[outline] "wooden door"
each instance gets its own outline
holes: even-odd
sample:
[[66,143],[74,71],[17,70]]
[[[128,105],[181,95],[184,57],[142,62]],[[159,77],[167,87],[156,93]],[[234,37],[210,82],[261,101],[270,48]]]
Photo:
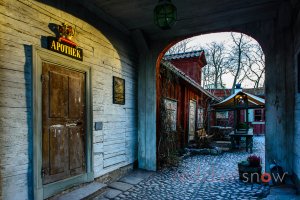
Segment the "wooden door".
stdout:
[[189,107],[189,128],[188,141],[194,140],[195,136],[195,131],[196,131],[195,127],[196,121],[196,101],[192,100],[190,100]]
[[47,184],[53,182],[77,175],[85,172],[85,123],[85,74],[80,72],[75,71],[51,64],[43,63],[42,68],[42,172],[43,184]]

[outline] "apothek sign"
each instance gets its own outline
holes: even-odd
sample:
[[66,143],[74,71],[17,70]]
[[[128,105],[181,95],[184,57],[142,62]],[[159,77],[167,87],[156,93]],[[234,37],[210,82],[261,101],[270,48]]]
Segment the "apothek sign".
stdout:
[[64,23],[61,25],[57,25],[57,29],[59,33],[59,37],[47,37],[47,43],[48,41],[47,49],[67,56],[78,60],[83,61],[83,51],[80,47],[79,49],[78,46],[74,41],[73,43],[72,39],[75,35],[75,31],[73,27]]

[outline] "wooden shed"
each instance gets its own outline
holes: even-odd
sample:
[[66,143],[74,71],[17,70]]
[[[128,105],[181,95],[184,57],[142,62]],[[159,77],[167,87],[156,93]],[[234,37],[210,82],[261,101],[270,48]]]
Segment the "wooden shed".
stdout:
[[[265,134],[265,108],[257,107],[259,108],[248,109],[248,121],[249,125],[253,128],[253,133],[256,135]],[[226,111],[222,112],[218,112],[215,116],[216,118],[214,119],[215,123],[211,125],[216,126],[222,126],[233,127],[234,123],[234,112],[232,111]],[[264,88],[235,88],[233,92],[237,90],[241,91],[254,96],[262,101],[264,101],[265,96],[265,92]],[[208,91],[212,93],[215,96],[225,99],[229,97],[231,93],[231,89],[209,89]],[[247,118],[246,110],[243,110],[245,111],[240,113],[240,119],[238,119],[242,122],[246,122],[246,116]],[[241,87],[239,84],[235,87]]]
[[213,105],[212,107],[212,111],[219,112],[229,111],[233,111],[234,115],[234,118],[233,125],[235,129],[241,124],[246,123],[248,128],[251,124],[249,122],[249,110],[256,109],[263,109],[265,106],[265,100],[257,96],[244,92],[240,90],[240,91],[236,92],[230,96],[219,103]]

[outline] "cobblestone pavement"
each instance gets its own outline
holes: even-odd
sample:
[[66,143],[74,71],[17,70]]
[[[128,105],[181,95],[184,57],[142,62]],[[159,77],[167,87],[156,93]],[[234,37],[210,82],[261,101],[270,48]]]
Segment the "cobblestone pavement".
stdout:
[[[235,200],[260,199],[260,194],[269,192],[269,186],[257,184],[242,183],[238,178],[237,162],[246,159],[249,154],[243,150],[236,152],[226,152],[218,156],[206,155],[201,155],[189,157],[184,160],[178,168],[164,169],[155,173],[147,179],[134,186],[134,187],[116,197],[115,200],[124,199],[133,200],[137,199],[146,200],[164,200],[162,199],[170,200],[174,199],[182,200],[193,199],[206,200],[231,199]],[[254,143],[253,154],[259,155],[264,159],[264,137],[260,136],[261,137],[254,137]]]

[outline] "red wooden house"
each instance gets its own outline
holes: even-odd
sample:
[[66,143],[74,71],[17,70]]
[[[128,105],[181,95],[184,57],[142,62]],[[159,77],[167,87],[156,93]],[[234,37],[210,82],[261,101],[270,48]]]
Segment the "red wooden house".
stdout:
[[194,51],[185,53],[174,54],[170,55],[166,55],[164,56],[164,60],[168,61],[181,71],[187,76],[191,78],[194,81],[201,85],[201,81],[202,69],[207,63],[203,49],[198,51]]
[[217,102],[219,99],[201,87],[201,68],[206,65],[205,55],[203,51],[195,51],[186,53],[165,56],[161,63],[159,70],[158,68],[157,89],[157,134],[158,154],[160,151],[160,147],[164,145],[164,134],[171,132],[176,139],[176,146],[180,148],[186,147],[190,141],[194,139],[196,131],[201,129],[204,130],[207,120],[207,116],[208,104],[212,102]]

